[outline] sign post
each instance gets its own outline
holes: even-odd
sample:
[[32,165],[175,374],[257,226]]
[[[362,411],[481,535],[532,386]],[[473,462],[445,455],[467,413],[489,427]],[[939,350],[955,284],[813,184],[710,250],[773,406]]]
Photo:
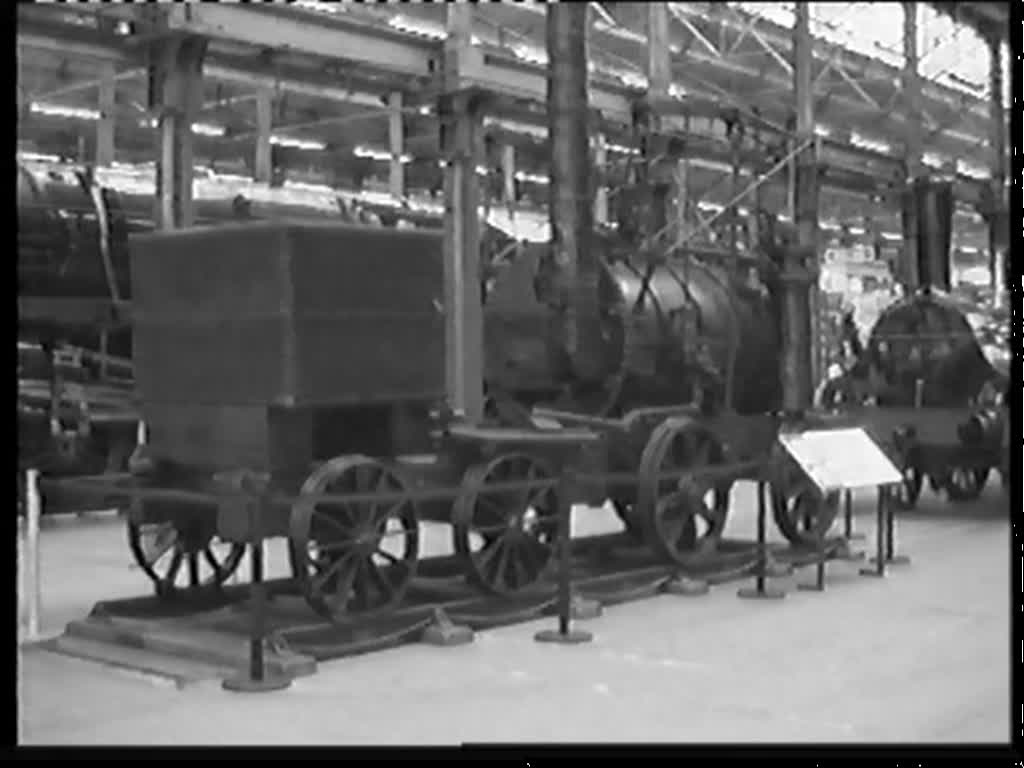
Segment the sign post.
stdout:
[[[861,574],[879,577],[884,575],[884,563],[889,561],[893,548],[894,524],[890,488],[904,481],[901,473],[881,449],[861,427],[787,433],[779,435],[779,442],[789,456],[823,496],[840,491],[848,503],[851,490],[875,486],[878,490],[878,499],[876,529],[876,568],[862,569]],[[823,540],[822,549],[817,588],[823,590]],[[847,509],[846,530],[850,530],[849,513]]]

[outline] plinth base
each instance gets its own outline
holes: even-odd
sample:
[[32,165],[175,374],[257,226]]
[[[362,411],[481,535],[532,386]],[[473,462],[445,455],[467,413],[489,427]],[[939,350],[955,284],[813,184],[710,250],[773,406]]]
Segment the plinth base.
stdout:
[[710,593],[710,585],[706,581],[679,576],[671,578],[664,583],[662,587],[662,591],[667,594],[682,596],[701,596]]
[[474,641],[474,631],[468,626],[447,623],[445,624],[434,624],[424,629],[421,640],[425,644],[443,647],[450,647],[469,644]]
[[766,586],[762,590],[755,587],[746,587],[739,589],[737,593],[738,597],[745,599],[780,599],[784,598],[786,594],[782,589]]
[[816,582],[811,584],[799,583],[796,586],[799,591],[808,591],[823,592],[825,589],[825,585]]
[[[909,557],[904,555],[898,555],[891,558],[884,559],[885,566],[896,566],[909,565],[911,561]],[[871,558],[869,562],[873,563],[877,562],[877,558]]]
[[603,607],[599,601],[587,598],[577,595],[573,595],[570,602],[570,617],[576,621],[583,621],[595,619],[599,617],[603,614]]
[[592,634],[586,631],[577,629],[571,629],[566,633],[562,633],[556,629],[550,629],[537,632],[534,637],[535,641],[543,643],[568,644],[582,644],[592,641],[593,637]]
[[247,675],[239,675],[222,680],[222,688],[227,691],[242,693],[254,693],[269,692],[287,689],[292,684],[292,679],[288,677],[279,675],[265,675],[261,680],[256,680]]

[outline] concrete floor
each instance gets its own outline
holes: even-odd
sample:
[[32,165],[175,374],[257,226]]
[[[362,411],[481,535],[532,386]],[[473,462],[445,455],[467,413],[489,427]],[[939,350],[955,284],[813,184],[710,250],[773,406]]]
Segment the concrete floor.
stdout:
[[[736,599],[736,584],[721,585],[702,598],[660,597],[613,607],[585,626],[596,636],[590,645],[562,647],[534,643],[533,633],[554,623],[547,620],[480,633],[473,645],[454,648],[408,646],[373,655],[322,663],[316,676],[296,680],[289,690],[261,696],[225,693],[215,681],[178,689],[163,680],[56,655],[30,646],[19,650],[19,740],[31,744],[455,744],[465,742],[1008,742],[1010,725],[1010,559],[1007,497],[992,482],[981,501],[952,508],[926,491],[919,509],[900,518],[897,547],[914,559],[882,581],[859,577],[856,563],[831,565],[826,594],[791,591],[784,601],[755,602]],[[44,634],[55,634],[99,599],[140,594],[146,589],[141,572],[132,567],[119,520],[48,524],[42,534]],[[728,535],[752,535],[754,520],[751,488],[740,488]],[[856,502],[858,529],[873,535],[873,493],[861,493]],[[581,532],[609,526],[601,514],[580,517]],[[431,551],[447,549],[442,532],[430,533]],[[780,582],[786,586],[813,576],[806,572]],[[272,570],[284,568],[278,549]]]

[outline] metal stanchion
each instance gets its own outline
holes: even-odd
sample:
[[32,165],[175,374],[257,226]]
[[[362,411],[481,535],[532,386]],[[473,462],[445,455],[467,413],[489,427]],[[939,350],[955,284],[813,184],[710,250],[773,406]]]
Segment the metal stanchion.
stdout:
[[885,577],[884,544],[886,524],[885,517],[886,508],[889,504],[888,493],[888,486],[878,486],[876,536],[876,557],[871,561],[875,564],[875,568],[862,568],[859,573],[864,576]]
[[895,535],[895,506],[889,498],[885,507],[885,563],[888,565],[910,565],[910,558],[905,555],[896,555],[894,539]]
[[291,678],[278,672],[267,673],[264,657],[266,597],[263,577],[263,516],[267,509],[269,499],[266,488],[261,488],[258,495],[249,501],[252,572],[250,619],[250,656],[248,673],[225,679],[222,684],[224,689],[235,692],[265,692],[279,690],[289,687],[292,682]]
[[843,494],[844,514],[844,538],[849,541],[862,540],[866,538],[865,534],[853,531],[852,507],[852,489],[846,489]]
[[559,511],[558,526],[558,555],[559,559],[558,578],[558,628],[554,630],[541,630],[535,634],[535,640],[539,642],[569,644],[579,644],[589,642],[593,639],[592,634],[586,631],[573,628],[570,625],[572,615],[571,570],[570,552],[571,546],[571,516],[572,502],[575,492],[575,472],[567,468],[563,473],[558,496]]
[[818,591],[820,592],[825,590],[825,577],[826,549],[825,545],[826,539],[826,532],[822,531],[817,537],[816,544],[816,578],[814,584],[809,584],[797,583],[797,589],[803,591]]
[[22,555],[25,566],[25,577],[23,585],[27,604],[26,630],[25,641],[32,642],[38,639],[40,630],[41,600],[39,533],[41,514],[41,498],[38,487],[39,473],[34,469],[26,470],[25,494],[25,543]]
[[766,579],[768,568],[768,555],[766,537],[766,520],[767,508],[766,496],[767,490],[765,481],[758,481],[758,512],[757,525],[758,565],[754,588],[745,587],[738,590],[738,596],[742,598],[749,598],[763,599],[767,598],[778,599],[783,598],[786,594],[782,589],[766,586]]

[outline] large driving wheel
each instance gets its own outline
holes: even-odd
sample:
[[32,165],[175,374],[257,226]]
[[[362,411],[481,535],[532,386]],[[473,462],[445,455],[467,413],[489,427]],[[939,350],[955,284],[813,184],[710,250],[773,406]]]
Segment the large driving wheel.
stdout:
[[991,470],[987,467],[977,468],[953,467],[944,485],[948,498],[954,502],[966,502],[975,500],[981,495]]
[[771,487],[771,503],[774,520],[779,530],[790,543],[800,546],[812,546],[826,535],[831,528],[839,512],[841,493],[835,492],[824,495],[794,467],[787,466]]
[[691,419],[667,419],[652,432],[641,458],[638,506],[648,544],[658,556],[672,563],[685,564],[714,551],[722,537],[727,519],[731,482],[703,478],[659,479],[660,474],[707,468],[723,463],[723,451],[720,443],[710,431]]
[[[495,595],[510,595],[538,583],[551,559],[557,539],[559,506],[557,489],[549,483],[554,479],[551,470],[536,458],[523,454],[506,454],[470,468],[464,477],[462,491],[456,501],[453,512],[454,548],[464,561],[467,576],[475,586]],[[547,483],[539,487],[525,487],[521,490],[490,490],[488,486],[516,482]]]
[[406,485],[392,469],[377,460],[363,456],[346,456],[333,459],[320,466],[303,484],[300,493],[349,495],[398,494],[401,498],[344,502],[301,499],[294,504],[291,515],[289,550],[293,572],[310,606],[321,615],[336,620],[347,616],[385,613],[400,603],[415,575],[419,551],[418,517],[415,505],[406,495]]
[[159,597],[170,599],[193,590],[222,586],[237,569],[245,553],[244,544],[225,542],[216,535],[216,508],[192,508],[176,511],[170,519],[157,522],[145,522],[147,513],[137,506],[146,502],[135,500],[127,527],[129,546],[135,561],[151,580]]

